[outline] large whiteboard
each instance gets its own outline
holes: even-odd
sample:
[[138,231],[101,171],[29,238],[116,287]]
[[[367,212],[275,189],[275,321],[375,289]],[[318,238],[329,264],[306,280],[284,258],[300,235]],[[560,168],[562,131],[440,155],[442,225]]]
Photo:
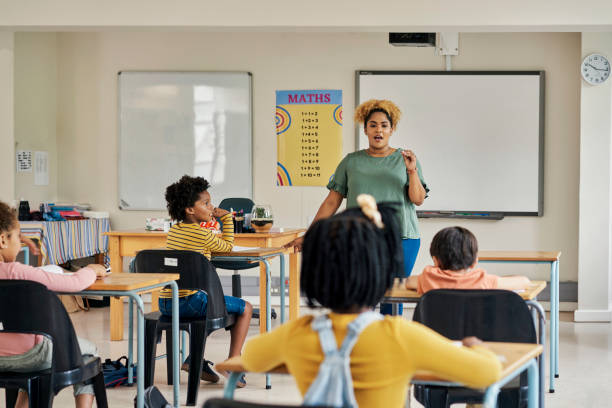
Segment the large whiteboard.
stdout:
[[[414,150],[423,168],[425,178],[432,191],[419,210],[424,211],[484,212],[508,215],[542,215],[543,198],[544,84],[544,71],[509,71],[505,72],[447,71],[357,71],[357,104],[372,98],[393,100],[403,112],[402,118],[390,141],[390,145]],[[368,148],[368,142],[361,126],[356,131],[358,149]]]
[[252,197],[252,161],[251,74],[244,72],[144,72],[124,71],[119,73],[119,208],[126,210],[159,210],[167,208],[164,196],[166,187],[184,175],[202,176],[213,185],[210,191],[215,203],[226,197]]

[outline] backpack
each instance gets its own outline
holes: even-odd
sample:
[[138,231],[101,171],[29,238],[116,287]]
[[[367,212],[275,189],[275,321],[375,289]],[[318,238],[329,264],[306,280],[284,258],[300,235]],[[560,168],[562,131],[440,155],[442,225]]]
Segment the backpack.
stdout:
[[[102,363],[102,367],[104,378],[105,388],[116,387],[123,385],[127,385],[128,379],[127,356],[123,356],[116,360],[107,359]],[[132,365],[133,379],[136,382],[136,365]],[[125,359],[125,363],[121,362]]]
[[324,353],[324,359],[319,368],[317,376],[305,394],[303,404],[305,406],[320,406],[347,407],[358,408],[354,393],[353,384],[350,368],[350,354],[360,334],[370,323],[383,319],[382,315],[372,311],[368,311],[361,314],[348,325],[348,332],[339,350],[332,329],[332,323],[327,315],[317,316],[310,326],[318,333],[322,349]]
[[[173,408],[155,385],[150,385],[144,392],[144,407],[147,408]],[[136,408],[137,404],[137,396],[134,399],[134,407]]]

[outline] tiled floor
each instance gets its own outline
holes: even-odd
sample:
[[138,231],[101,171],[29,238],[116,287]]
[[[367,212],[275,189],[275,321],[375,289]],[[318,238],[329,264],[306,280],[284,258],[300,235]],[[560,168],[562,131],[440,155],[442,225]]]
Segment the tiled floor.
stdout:
[[[561,375],[556,384],[557,391],[553,394],[546,394],[546,407],[608,407],[612,405],[612,325],[601,323],[573,323],[571,313],[562,313],[560,327],[560,369]],[[109,327],[108,309],[94,309],[89,312],[79,312],[71,315],[78,335],[90,339],[96,343],[103,358],[111,357],[115,359],[127,353],[127,342],[107,342]],[[278,375],[272,377],[272,390],[265,390],[265,380],[263,375],[247,374],[248,387],[236,391],[236,398],[252,401],[273,403],[277,404],[288,403],[299,404],[301,398],[291,377]],[[220,330],[211,335],[207,343],[206,352],[207,359],[217,362],[224,360],[227,354],[230,333]],[[132,406],[136,388],[108,389],[109,403],[111,407],[125,407]],[[198,406],[201,406],[206,399],[222,395],[223,379],[217,384],[209,384],[202,382],[198,398]],[[156,384],[169,401],[172,402],[172,387],[165,384],[165,359],[157,361],[156,372]],[[65,389],[55,399],[55,407],[74,407],[71,389]],[[181,372],[181,404],[185,403],[187,373]],[[256,336],[258,329],[254,320],[248,336]],[[4,407],[4,392],[0,390],[0,407]],[[411,407],[419,407],[418,403],[412,400]],[[160,354],[164,347],[159,347]]]

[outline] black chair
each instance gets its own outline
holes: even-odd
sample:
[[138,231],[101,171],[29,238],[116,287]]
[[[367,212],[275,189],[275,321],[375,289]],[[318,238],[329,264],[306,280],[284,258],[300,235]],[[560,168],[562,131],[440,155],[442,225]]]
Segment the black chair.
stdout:
[[[234,274],[232,276],[232,296],[240,298],[242,295],[241,277],[238,271],[247,269],[258,268],[260,264],[251,262],[239,261],[215,261],[213,258],[212,262],[215,267],[228,270],[233,270]],[[228,211],[232,210],[238,212],[242,210],[244,214],[249,214],[252,210],[254,203],[250,198],[226,198],[221,201],[218,207]],[[253,318],[260,318],[260,309],[254,308],[252,314]],[[271,317],[275,320],[277,316],[275,310],[271,308]]]
[[[450,339],[458,340],[470,336],[475,336],[484,341],[515,342],[520,343],[537,343],[537,337],[531,313],[524,300],[514,292],[503,290],[461,290],[439,289],[430,291],[422,296],[414,312],[413,320],[421,323]],[[415,398],[427,408],[449,407],[455,403],[482,403],[484,393],[466,388],[429,386],[418,385],[414,387]],[[503,388],[498,397],[498,407],[526,407],[527,400],[526,373],[520,375],[520,387]]]
[[[153,250],[141,250],[137,255],[135,261],[135,272],[154,273],[177,273],[181,276],[177,283],[180,289],[200,289],[206,291],[208,298],[206,314],[205,318],[179,318],[179,330],[186,331],[190,336],[190,362],[188,382],[187,400],[186,404],[192,406],[196,403],[206,339],[213,331],[223,328],[227,329],[234,325],[237,316],[227,313],[221,283],[214,267],[204,255],[195,251],[171,250]],[[172,385],[172,368],[173,364],[172,343],[172,319],[168,316],[162,316],[160,312],[153,312],[145,315],[145,387],[152,385],[154,381],[156,346],[163,330],[166,334],[167,374],[168,384]]]
[[[296,408],[299,406],[293,405],[274,405],[267,403],[260,404],[234,400],[215,398],[213,398],[208,400],[204,403],[203,408],[262,408],[266,407],[275,408]],[[326,407],[320,406],[317,408],[324,408]]]
[[37,282],[16,280],[0,280],[0,322],[3,327],[2,333],[28,333],[44,335],[53,342],[52,364],[49,369],[26,373],[0,372],[0,388],[6,388],[6,407],[14,407],[19,387],[28,391],[30,407],[51,407],[55,395],[66,386],[82,383],[93,384],[97,406],[103,408],[108,407],[100,358],[92,356],[82,356],[74,329],[66,311],[58,297],[43,285]]

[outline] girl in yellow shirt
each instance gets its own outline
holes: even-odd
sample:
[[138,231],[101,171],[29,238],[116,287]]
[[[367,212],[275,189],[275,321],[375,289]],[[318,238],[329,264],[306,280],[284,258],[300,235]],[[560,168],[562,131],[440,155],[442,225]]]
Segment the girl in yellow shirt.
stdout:
[[[394,209],[382,205],[379,213],[374,201],[361,198],[359,208],[347,210],[335,216],[317,221],[310,227],[305,236],[301,274],[301,285],[310,307],[318,306],[330,309],[329,317],[338,348],[347,334],[347,327],[358,315],[375,307],[392,284],[394,277],[401,274],[403,266],[401,243]],[[368,324],[358,338],[350,355],[350,367],[355,398],[359,407],[404,407],[409,381],[417,370],[427,370],[445,379],[477,388],[487,386],[500,378],[501,365],[494,353],[479,345],[480,341],[474,338],[463,339],[464,347],[457,346],[447,339],[421,324],[404,320],[400,317],[386,317]],[[296,380],[300,392],[304,395],[316,377],[324,357],[317,332],[311,326],[313,316],[305,316],[281,326],[275,330],[252,339],[246,345],[241,359],[247,371],[264,372],[284,363]]]

